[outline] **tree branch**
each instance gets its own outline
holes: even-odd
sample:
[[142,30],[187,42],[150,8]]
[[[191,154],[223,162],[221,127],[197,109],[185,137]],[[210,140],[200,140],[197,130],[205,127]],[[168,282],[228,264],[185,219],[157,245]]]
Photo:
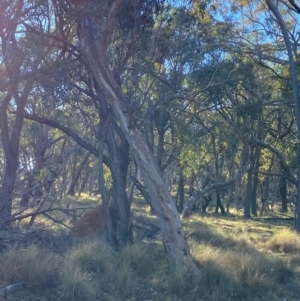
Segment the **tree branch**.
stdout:
[[109,13],[107,19],[102,28],[102,34],[100,44],[100,53],[105,54],[107,50],[113,32],[116,26],[118,20],[118,16],[121,10],[123,4],[123,0],[115,0],[112,5]]
[[237,181],[242,177],[244,173],[248,171],[250,167],[248,163],[247,163],[241,167],[237,173],[235,177],[227,181],[214,183],[206,187],[202,190],[197,190],[189,199],[184,209],[182,214],[182,218],[187,218],[191,213],[193,207],[197,199],[204,196],[207,193],[212,190],[226,186],[230,185]]
[[[46,124],[54,128],[56,128],[60,130],[66,134],[71,137],[82,147],[90,152],[96,157],[98,158],[99,155],[99,151],[93,146],[89,143],[84,140],[75,132],[69,128],[68,128],[56,121],[44,117],[40,117],[35,115],[31,115],[26,113],[23,113],[24,118],[35,121],[39,123]],[[106,156],[103,156],[103,161],[109,168],[111,167],[111,163],[110,159]]]
[[268,149],[278,157],[283,167],[287,174],[286,177],[288,180],[298,187],[298,183],[294,176],[293,175],[283,156],[279,151],[270,145],[262,141],[255,137],[253,133],[252,132],[252,137],[255,142],[262,147]]

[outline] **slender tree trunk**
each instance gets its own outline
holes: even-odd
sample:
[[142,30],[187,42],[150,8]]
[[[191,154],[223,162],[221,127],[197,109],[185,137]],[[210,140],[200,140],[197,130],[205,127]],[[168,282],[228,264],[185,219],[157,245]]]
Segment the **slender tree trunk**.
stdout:
[[217,189],[216,191],[216,197],[217,201],[216,206],[216,213],[218,213],[218,208],[220,208],[222,216],[223,215],[225,215],[226,214],[224,206],[222,205],[220,193]]
[[86,167],[85,170],[85,172],[82,180],[80,186],[78,193],[78,196],[81,196],[82,192],[84,191],[90,175],[91,173],[91,169],[90,167]]
[[181,167],[180,169],[180,174],[178,186],[178,194],[179,198],[178,211],[181,213],[183,211],[184,199],[184,177],[183,172]]
[[[75,188],[79,179],[81,173],[85,166],[87,162],[89,157],[90,157],[90,153],[87,153],[84,158],[82,162],[80,164],[77,169],[75,167],[74,173],[74,177],[73,175],[72,180],[68,190],[67,195],[75,196]],[[76,169],[76,173],[75,171]]]
[[259,145],[255,150],[254,157],[254,162],[253,181],[252,193],[251,206],[251,211],[253,216],[257,216],[257,190],[259,182],[258,172],[260,164],[260,157],[261,149]]
[[192,169],[192,173],[189,180],[189,197],[191,197],[194,193],[194,185],[195,177],[194,172]]
[[[78,156],[76,150],[73,155],[73,163],[71,168],[70,177],[72,179],[66,181],[68,186],[68,182],[71,181],[71,182],[68,189],[67,194],[67,195],[74,196],[75,194],[75,192],[76,181],[74,180],[76,175]],[[74,182],[75,184],[73,184]]]
[[[232,203],[235,190],[235,183],[232,183],[234,184],[228,186],[228,197],[226,207],[226,213],[229,214],[230,212],[230,204]],[[229,164],[229,172],[230,178],[233,178],[234,170],[234,166],[235,162],[234,157],[233,157]]]
[[[281,176],[279,180],[279,190],[281,198],[282,211],[283,213],[287,213],[288,209],[287,192],[287,181],[285,176]],[[282,173],[284,174],[285,172],[283,168],[282,169]]]
[[[246,218],[250,218],[251,216],[251,204],[252,198],[253,180],[253,167],[251,166],[247,173],[247,181],[245,197],[244,204],[244,217]],[[250,146],[250,156],[249,158],[251,163],[253,164],[253,155],[254,150],[253,146]]]
[[[261,185],[261,193],[262,205],[261,209],[260,216],[262,216],[266,208],[269,197],[270,187],[269,177],[267,176]],[[275,157],[273,153],[272,155],[270,165],[269,164],[268,172],[271,172],[274,164],[274,161]]]
[[3,221],[7,220],[11,215],[12,204],[13,194],[16,177],[16,173],[18,168],[19,152],[20,139],[24,118],[22,115],[30,89],[28,84],[23,93],[23,97],[16,97],[17,109],[17,114],[15,115],[15,119],[11,136],[9,133],[9,129],[7,113],[7,108],[10,102],[11,98],[9,95],[4,99],[0,108],[0,124],[2,144],[6,163],[2,185],[0,189],[0,220]]
[[202,207],[202,213],[205,213],[207,208],[209,204],[212,200],[212,199],[211,195],[207,196],[204,196],[204,203]]

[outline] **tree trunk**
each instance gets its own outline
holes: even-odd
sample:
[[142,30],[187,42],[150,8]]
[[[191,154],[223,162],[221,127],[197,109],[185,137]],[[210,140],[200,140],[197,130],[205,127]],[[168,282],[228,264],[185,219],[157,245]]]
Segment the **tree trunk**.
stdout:
[[[230,205],[233,201],[235,190],[235,183],[232,183],[234,184],[228,186],[228,193],[227,198],[228,196],[226,207],[226,213],[229,214],[230,212]],[[234,173],[235,164],[235,160],[234,156],[233,156],[230,162],[228,167],[229,171],[229,175],[231,179],[232,178]]]
[[253,181],[252,191],[251,206],[251,211],[253,216],[257,216],[257,190],[259,182],[258,173],[259,168],[260,164],[260,157],[261,149],[259,145],[255,150],[254,158],[254,162]]
[[194,172],[192,169],[192,173],[189,180],[189,197],[191,197],[194,193],[194,185],[195,177]]
[[[105,213],[107,224],[107,234],[110,245],[114,247],[118,246],[117,229],[117,225],[114,221],[115,217],[114,210],[110,210],[109,197],[108,191],[105,185],[104,171],[103,166],[103,160],[104,144],[106,133],[108,127],[107,120],[101,119],[99,127],[99,154],[98,158],[99,180],[99,189],[101,194],[102,202]],[[110,208],[114,209],[114,198]]]
[[[136,125],[133,108],[130,107],[119,86],[113,77],[109,69],[106,57],[106,49],[105,45],[99,48],[95,45],[95,40],[91,34],[91,28],[87,28],[86,24],[87,15],[83,15],[80,24],[79,29],[80,43],[95,79],[105,93],[106,99],[112,107],[129,144],[142,177],[149,193],[151,203],[158,217],[163,238],[164,247],[171,262],[184,265],[188,273],[200,275],[200,273],[191,256],[185,237],[177,210],[174,202],[163,180],[163,176],[145,138]],[[111,35],[117,21],[117,17],[123,3],[123,0],[117,0],[113,2],[103,30],[106,35]],[[111,36],[106,36],[107,40]]]
[[227,214],[225,213],[225,209],[223,205],[222,204],[221,200],[220,193],[217,189],[216,191],[216,198],[217,200],[215,213],[218,213],[218,208],[220,208],[222,216],[223,215]]
[[[245,197],[244,204],[244,217],[246,218],[250,218],[251,216],[251,203],[252,199],[253,177],[253,167],[251,166],[252,167],[248,170],[247,177],[247,181]],[[253,152],[254,150],[252,145],[250,148],[250,162],[253,163]]]
[[111,171],[113,182],[113,197],[116,202],[118,210],[120,240],[121,246],[124,246],[132,241],[132,236],[130,224],[130,206],[128,198],[126,191],[126,177],[128,168],[129,158],[129,147],[127,142],[117,147],[116,142],[114,136],[114,131],[110,128],[107,135],[107,141],[111,158],[112,163],[111,167]]
[[178,212],[182,213],[181,212],[183,211],[184,199],[184,177],[183,172],[181,167],[180,172],[180,176],[178,186],[178,195],[179,197]]
[[[279,182],[279,190],[281,198],[282,211],[283,213],[287,213],[288,209],[287,192],[287,181],[285,176],[281,176]],[[285,173],[284,169],[282,167],[282,173]]]
[[[300,138],[300,104],[299,87],[297,74],[296,67],[294,60],[292,47],[290,39],[289,34],[284,21],[277,7],[272,0],[265,0],[269,8],[273,13],[280,27],[288,53],[289,62],[289,66],[292,79],[293,94],[293,98],[295,107],[295,116],[297,124],[297,135],[298,141]],[[297,182],[298,186],[297,193],[297,198],[295,212],[295,227],[298,232],[300,232],[300,190],[299,192],[300,186],[300,146],[298,143],[297,148]]]
[[[267,175],[266,177],[262,184],[261,185],[261,193],[262,205],[261,209],[260,216],[262,216],[266,208],[269,197],[270,187],[269,177]],[[268,170],[269,174],[271,171],[274,163],[275,157],[273,153],[271,159],[271,161]]]
[[119,243],[121,248],[129,243],[133,240],[132,230],[130,225],[131,221],[130,204],[126,190],[126,184],[129,162],[129,145],[123,133],[115,120],[112,109],[106,103],[101,90],[99,84],[95,85],[97,93],[97,100],[99,104],[99,112],[100,120],[107,124],[105,127],[105,139],[102,143],[105,141],[108,147],[108,151],[110,160],[110,167],[113,183],[113,203],[110,208],[115,218],[111,220],[114,227],[119,226],[119,230],[118,232],[120,236]]
[[81,173],[87,162],[89,157],[90,157],[90,153],[87,153],[84,158],[83,160],[78,167],[72,178],[72,180],[68,190],[67,195],[75,196],[75,188]]
[[0,108],[0,124],[2,143],[6,163],[2,185],[0,191],[0,218],[2,222],[10,218],[11,214],[12,203],[14,187],[16,178],[16,174],[18,166],[19,154],[20,137],[24,119],[22,113],[26,103],[26,101],[30,91],[30,86],[28,85],[24,88],[23,97],[16,97],[17,111],[11,135],[9,133],[9,127],[7,113],[7,108],[11,100],[11,96],[9,95],[5,97]]
[[[78,155],[76,150],[73,154],[73,162],[70,173],[70,180],[65,177],[64,176],[65,181],[64,181],[68,186],[68,182],[71,181],[71,182],[68,189],[67,194],[68,195],[73,196],[75,195],[75,191],[76,181],[74,180],[76,175],[76,169],[78,161]],[[64,174],[66,174],[65,172]]]
[[209,204],[212,200],[212,199],[211,195],[207,196],[204,196],[204,203],[202,209],[202,213],[205,213],[207,208]]
[[81,182],[79,191],[78,192],[78,196],[81,196],[82,192],[84,191],[90,175],[91,173],[91,168],[87,167],[86,169],[85,167],[85,173]]

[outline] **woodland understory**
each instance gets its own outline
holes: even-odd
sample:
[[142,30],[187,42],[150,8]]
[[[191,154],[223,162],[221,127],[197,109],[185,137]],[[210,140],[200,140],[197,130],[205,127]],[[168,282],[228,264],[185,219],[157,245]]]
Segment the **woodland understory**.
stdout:
[[[144,300],[164,296],[165,300],[185,300],[183,293],[193,300],[266,300],[265,296],[285,301],[299,298],[299,268],[300,194],[300,117],[299,74],[300,8],[294,0],[225,1],[177,0],[102,0],[0,0],[0,225],[1,269],[14,271],[0,278],[0,285],[18,284],[27,288],[55,287],[54,300],[82,300],[84,294],[90,291],[90,300]],[[70,232],[83,215],[101,204],[97,238],[71,238]],[[31,281],[27,269],[21,269],[19,263],[32,260],[26,255],[42,256],[40,247],[49,249],[39,262],[50,262],[48,267],[41,265],[50,276],[42,283]],[[89,288],[96,286],[90,278],[101,279],[103,275],[115,281],[108,294]],[[156,294],[138,299],[133,281],[143,291],[152,282]],[[64,271],[74,270],[79,279],[68,279],[58,267],[64,265]],[[86,263],[97,253],[102,254],[109,264],[96,258],[94,263]],[[286,248],[284,236],[292,240],[291,246]],[[68,254],[72,259],[65,261],[61,259]],[[143,270],[147,275],[142,279],[138,279]],[[251,229],[262,235],[250,235]],[[99,238],[105,230],[105,242]],[[157,263],[157,269],[152,268],[150,262]],[[259,286],[256,296],[251,290]],[[53,280],[59,274],[60,284]],[[169,275],[175,275],[172,284]],[[287,289],[281,285],[288,282]],[[150,266],[139,266],[142,262]],[[132,274],[133,282],[128,284]],[[78,284],[78,290],[71,291]]]

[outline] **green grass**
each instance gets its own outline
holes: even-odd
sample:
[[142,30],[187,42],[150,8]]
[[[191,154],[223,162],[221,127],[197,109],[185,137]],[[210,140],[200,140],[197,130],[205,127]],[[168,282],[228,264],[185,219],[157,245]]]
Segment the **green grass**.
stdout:
[[[272,300],[277,301],[284,300],[295,301],[300,299],[300,242],[299,235],[290,229],[291,223],[257,218],[250,220],[234,215],[224,217],[210,213],[194,215],[183,223],[192,255],[204,276],[200,279],[188,279],[181,265],[171,265],[167,260],[161,242],[148,240],[128,246],[118,253],[96,238],[70,240],[67,235],[68,231],[59,230],[49,238],[49,245],[54,247],[46,249],[38,245],[20,245],[12,246],[0,254],[0,287],[20,282],[25,282],[25,290],[8,295],[6,299],[14,301],[21,300],[100,300],[104,301],[125,300],[181,301],[185,300],[204,301]],[[149,215],[148,206],[140,202],[133,204],[135,217],[157,223],[155,216]],[[93,200],[88,206],[95,205]]]

